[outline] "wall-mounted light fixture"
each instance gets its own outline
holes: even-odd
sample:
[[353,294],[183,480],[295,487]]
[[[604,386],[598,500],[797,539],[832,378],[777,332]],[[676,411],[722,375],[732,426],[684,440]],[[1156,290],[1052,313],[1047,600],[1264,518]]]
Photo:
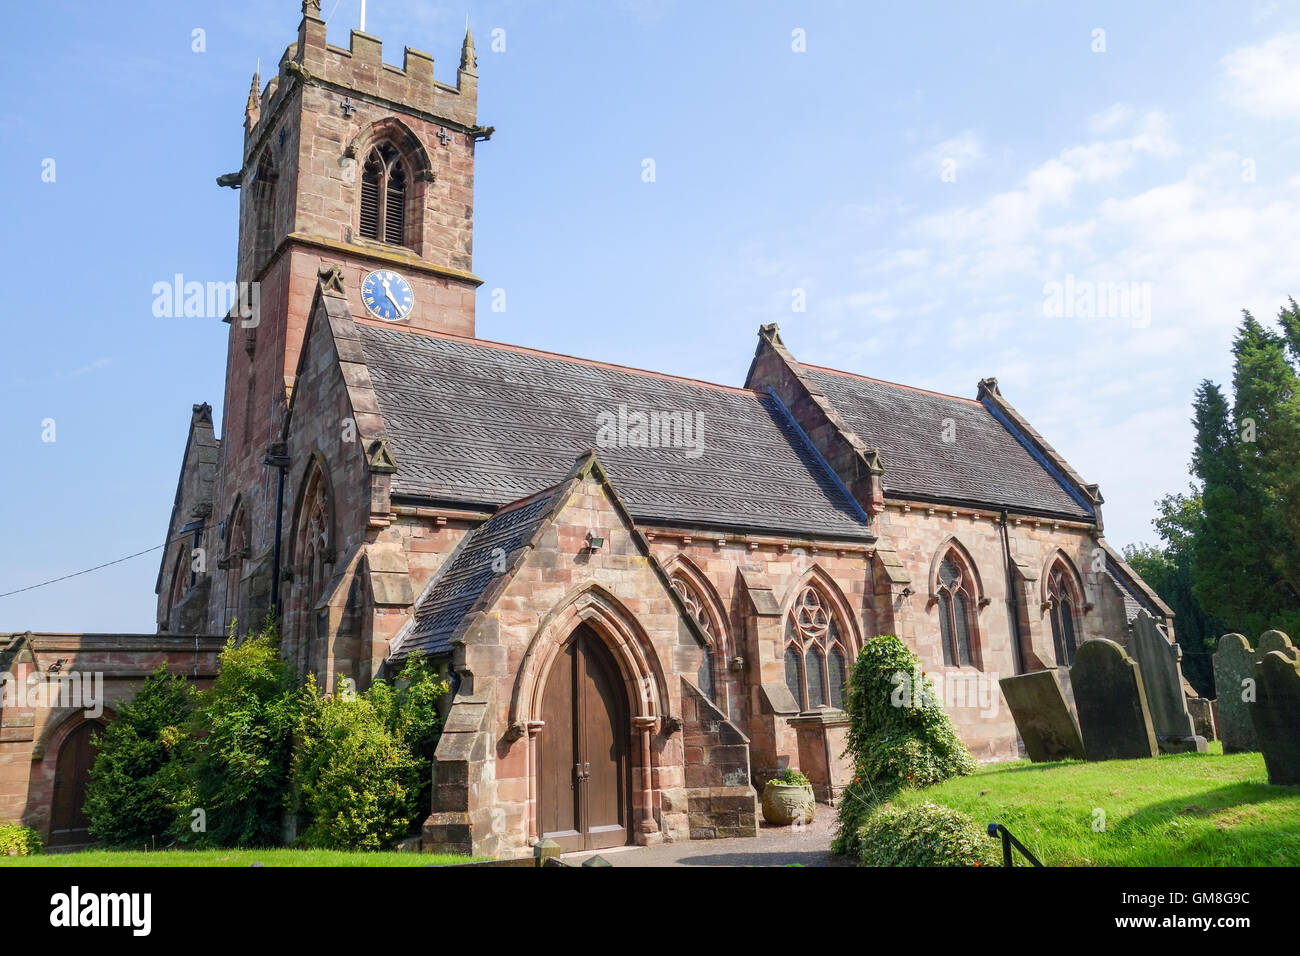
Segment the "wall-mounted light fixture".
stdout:
[[903,589],[900,593],[903,598],[909,598],[916,593],[909,585]]
[[586,536],[587,550],[594,552],[598,552],[604,547],[605,539],[601,534],[594,530],[589,530]]

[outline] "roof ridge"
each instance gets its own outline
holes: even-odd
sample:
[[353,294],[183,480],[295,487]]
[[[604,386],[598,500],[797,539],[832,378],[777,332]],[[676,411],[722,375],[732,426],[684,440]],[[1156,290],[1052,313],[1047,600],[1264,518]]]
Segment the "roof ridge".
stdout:
[[828,373],[910,390],[943,398],[955,400],[983,407],[982,403],[978,400],[936,391],[902,383],[890,381],[859,373],[817,365],[801,361],[801,365],[806,368]]
[[358,325],[395,332],[421,335],[425,337],[487,347],[500,350],[541,356],[599,368],[606,368],[656,378],[686,383],[755,397],[753,390],[695,378],[593,359],[475,337],[415,328],[394,326],[388,323],[362,318],[353,318]]
[[568,479],[567,478],[547,486],[533,493],[502,505],[489,516],[487,520],[469,532],[475,533],[493,519],[520,509],[532,503],[541,496],[550,495],[557,491]]

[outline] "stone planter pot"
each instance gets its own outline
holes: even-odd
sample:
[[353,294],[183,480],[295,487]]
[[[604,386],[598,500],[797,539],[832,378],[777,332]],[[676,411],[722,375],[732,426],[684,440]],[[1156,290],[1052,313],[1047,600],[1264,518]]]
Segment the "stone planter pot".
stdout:
[[761,804],[764,820],[769,823],[779,825],[791,825],[797,821],[805,824],[813,822],[815,809],[815,799],[811,786],[782,783],[771,779],[764,787]]

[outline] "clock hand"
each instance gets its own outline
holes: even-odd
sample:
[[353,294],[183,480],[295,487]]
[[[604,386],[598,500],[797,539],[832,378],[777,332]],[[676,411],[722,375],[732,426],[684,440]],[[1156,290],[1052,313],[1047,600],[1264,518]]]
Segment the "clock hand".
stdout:
[[402,310],[392,293],[387,280],[385,279],[380,279],[384,289],[385,296],[392,304],[399,314]]

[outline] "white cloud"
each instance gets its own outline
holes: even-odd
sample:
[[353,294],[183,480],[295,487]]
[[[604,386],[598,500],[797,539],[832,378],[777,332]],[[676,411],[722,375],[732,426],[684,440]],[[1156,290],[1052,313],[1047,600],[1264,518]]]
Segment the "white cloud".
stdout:
[[983,159],[985,154],[978,135],[974,131],[966,130],[923,151],[914,160],[915,167],[927,173],[937,176],[943,175],[946,167],[951,166],[958,176],[973,167]]
[[1112,132],[1117,128],[1128,124],[1133,118],[1135,112],[1131,103],[1119,102],[1089,118],[1089,130],[1094,135],[1100,135]]
[[[916,228],[923,235],[940,240],[1003,244],[1026,240],[1039,230],[1045,208],[1070,204],[1078,185],[1114,181],[1130,170],[1141,156],[1166,159],[1177,154],[1179,146],[1170,134],[1168,121],[1160,112],[1146,113],[1139,127],[1130,135],[1067,148],[1027,173],[1021,188],[993,196],[981,206],[958,208],[923,218]],[[1013,263],[1023,263],[1029,256],[1022,250],[1010,258]]]
[[1257,45],[1241,47],[1223,57],[1220,64],[1226,78],[1225,100],[1237,109],[1265,119],[1300,119],[1300,32],[1275,36]]
[[[1229,343],[1243,307],[1270,318],[1296,289],[1295,263],[1300,261],[1300,177],[1244,183],[1239,153],[1218,150],[1175,165],[1183,151],[1165,115],[1118,104],[1094,116],[1091,140],[1061,149],[1031,168],[1014,188],[991,192],[980,201],[891,217],[892,238],[873,230],[871,249],[853,258],[871,301],[841,287],[825,290],[834,307],[817,318],[841,326],[832,344],[791,341],[801,358],[967,395],[980,376],[997,374],[1008,397],[1088,479],[1103,483],[1109,532],[1117,544],[1154,537],[1149,527],[1155,497],[1185,487],[1191,394],[1200,378],[1224,379],[1230,366]],[[1079,282],[1150,283],[1150,324],[1129,317],[1045,318],[1043,286],[1068,276]],[[858,346],[860,336],[885,319],[880,310],[892,317],[891,362]]]

